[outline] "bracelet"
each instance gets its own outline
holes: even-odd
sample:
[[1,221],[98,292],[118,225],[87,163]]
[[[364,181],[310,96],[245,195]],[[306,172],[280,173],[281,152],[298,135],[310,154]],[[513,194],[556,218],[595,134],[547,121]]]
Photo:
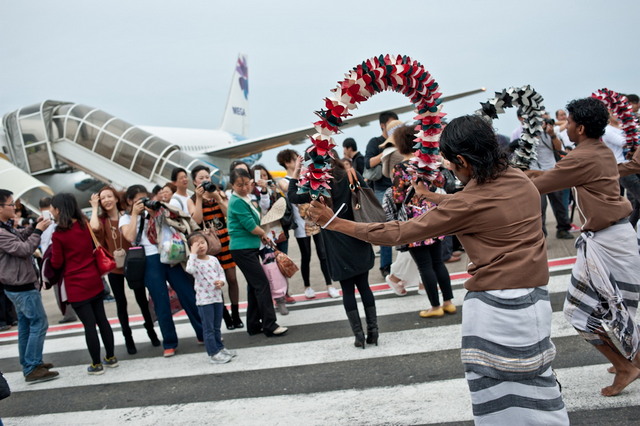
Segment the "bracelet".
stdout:
[[325,229],[338,215],[343,209],[345,207],[345,203],[342,203],[342,204],[340,207],[330,219],[330,220],[326,222],[322,227],[321,225],[321,229]]

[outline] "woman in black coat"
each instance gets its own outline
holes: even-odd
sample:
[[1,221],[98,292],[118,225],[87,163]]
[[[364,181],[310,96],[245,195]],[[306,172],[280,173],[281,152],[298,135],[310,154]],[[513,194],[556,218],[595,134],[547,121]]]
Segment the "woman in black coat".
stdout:
[[[328,230],[322,230],[323,237],[327,248],[327,255],[329,270],[332,280],[340,282],[343,294],[343,304],[353,332],[355,336],[355,346],[365,348],[365,339],[355,297],[355,288],[357,288],[364,306],[367,324],[367,334],[366,343],[377,345],[378,335],[377,317],[374,296],[369,286],[368,277],[369,270],[374,266],[374,253],[369,243],[353,238],[344,234]],[[336,212],[344,202],[338,217],[350,220],[355,220],[351,206],[351,193],[348,179],[344,164],[335,156],[332,162],[331,198],[325,200]],[[312,200],[309,194],[297,194],[297,184],[303,158],[298,157],[293,178],[290,182],[288,192],[288,197],[291,203],[298,204],[308,203]],[[367,186],[362,177],[357,174],[361,186]]]

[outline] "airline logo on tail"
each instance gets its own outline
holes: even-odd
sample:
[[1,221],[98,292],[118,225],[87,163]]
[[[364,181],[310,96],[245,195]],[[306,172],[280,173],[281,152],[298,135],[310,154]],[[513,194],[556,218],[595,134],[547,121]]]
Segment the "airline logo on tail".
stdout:
[[[248,94],[249,90],[248,85],[248,69],[246,61],[246,57],[242,56],[239,56],[238,61],[236,67],[236,71],[239,76],[238,81],[241,88],[243,92],[245,99],[248,99]],[[245,114],[240,114],[243,115]]]

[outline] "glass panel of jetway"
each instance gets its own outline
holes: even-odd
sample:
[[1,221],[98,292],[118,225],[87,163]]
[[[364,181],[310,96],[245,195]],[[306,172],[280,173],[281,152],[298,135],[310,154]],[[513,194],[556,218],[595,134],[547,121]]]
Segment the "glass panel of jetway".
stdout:
[[53,109],[61,103],[54,101],[47,101],[20,109],[14,112],[6,114],[3,119],[3,124],[7,137],[11,158],[16,165],[28,173],[35,175],[52,171],[56,169],[55,158],[50,146],[51,134],[50,122]]
[[11,162],[29,174],[35,174],[62,171],[64,163],[85,172],[100,180],[125,187],[135,183],[144,184],[152,183],[163,184],[170,179],[171,170],[176,166],[189,170],[199,164],[209,166],[212,170],[212,181],[219,183],[222,178],[219,169],[181,152],[178,146],[136,127],[101,110],[89,106],[48,100],[41,103],[20,109],[4,116],[3,123]]
[[[163,177],[162,181],[170,180],[171,169],[175,167],[182,167],[188,170],[198,164],[206,164],[179,151],[179,147],[104,112],[87,106],[75,104],[66,104],[59,107],[53,117],[53,123],[62,139],[69,140],[114,163],[125,168],[149,181],[153,181],[155,177]],[[212,179],[219,181],[221,177],[219,170],[214,168]]]

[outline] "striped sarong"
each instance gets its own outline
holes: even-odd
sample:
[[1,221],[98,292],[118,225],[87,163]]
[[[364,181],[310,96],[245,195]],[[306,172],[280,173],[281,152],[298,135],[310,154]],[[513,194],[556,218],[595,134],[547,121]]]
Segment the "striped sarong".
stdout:
[[463,306],[461,358],[465,369],[465,375],[470,389],[475,423],[491,425],[568,425],[569,421],[559,388],[550,365],[557,352],[550,338],[552,312],[547,287],[532,288],[467,292]]
[[640,297],[640,259],[635,233],[628,221],[624,220],[601,231],[582,233],[576,242],[577,252],[577,259],[572,271],[571,282],[568,288],[564,306],[564,313],[567,320],[590,344],[601,345],[607,343],[601,339],[606,336],[622,355],[629,359],[633,359],[640,349],[640,326],[634,321]]

